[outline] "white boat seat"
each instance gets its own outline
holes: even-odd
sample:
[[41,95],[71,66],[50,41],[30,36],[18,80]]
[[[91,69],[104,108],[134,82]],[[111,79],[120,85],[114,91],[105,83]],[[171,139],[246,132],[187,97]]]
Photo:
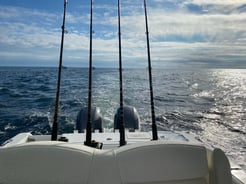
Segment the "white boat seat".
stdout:
[[39,183],[49,183],[51,184],[59,183],[102,184],[232,184],[231,178],[230,167],[228,160],[225,155],[221,150],[217,149],[213,151],[207,151],[205,147],[197,145],[187,144],[168,143],[160,141],[149,142],[133,144],[110,150],[99,150],[80,145],[66,144],[68,143],[48,142],[32,143],[21,146],[0,149],[0,183],[20,184]]
[[204,147],[192,145],[172,144],[161,144],[153,142],[153,143],[140,146],[133,146],[129,149],[125,149],[123,148],[117,152],[117,158],[123,183],[144,183],[153,184],[162,183],[193,184],[203,184],[207,183],[208,166],[207,161],[206,150]]
[[69,184],[78,183],[82,184],[86,184],[88,179],[91,164],[94,150],[85,146],[77,146],[62,143],[58,142],[35,142],[22,146],[12,147],[8,148],[0,149],[0,183],[19,184],[53,184],[55,183],[60,184],[64,183]]
[[133,183],[140,184],[211,184],[232,184],[232,179],[229,162],[226,156],[220,149],[216,149],[208,155],[206,148],[202,146],[189,144],[179,144],[175,143],[155,142],[148,142],[148,143],[132,145],[127,147],[123,147],[116,150],[116,155],[119,167],[121,178],[123,184]]

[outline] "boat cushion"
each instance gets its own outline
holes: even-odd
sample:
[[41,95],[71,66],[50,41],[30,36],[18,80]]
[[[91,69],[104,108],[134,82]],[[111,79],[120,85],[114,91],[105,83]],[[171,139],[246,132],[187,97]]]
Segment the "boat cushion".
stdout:
[[58,142],[45,142],[37,143],[33,144],[27,144],[23,146],[19,146],[15,147],[0,149],[0,183],[27,184],[32,184],[57,183],[61,184],[64,183],[68,183],[70,184],[75,183],[86,184],[88,179],[91,166],[93,153],[93,149],[89,148],[85,146],[74,146]]
[[204,146],[189,144],[181,144],[169,142],[158,141],[154,141],[129,145],[114,149],[106,150],[100,150],[77,144],[64,143],[53,141],[43,142],[35,142],[7,148],[0,148],[0,183],[19,184],[29,184],[33,183],[38,184],[74,183],[87,184],[231,184],[231,177],[229,161],[221,150],[208,151]]
[[89,179],[88,184],[121,184],[120,176],[119,171],[117,166],[116,161],[115,153],[111,150],[95,150],[93,159],[91,171]]
[[187,184],[185,183],[194,184],[192,183],[201,184],[206,183],[206,176],[208,173],[208,167],[205,147],[196,145],[178,144],[167,144],[163,142],[150,142],[143,144],[139,144],[121,148],[116,151],[116,155],[120,172],[121,179],[123,183],[147,183],[151,184],[158,183],[174,183]]

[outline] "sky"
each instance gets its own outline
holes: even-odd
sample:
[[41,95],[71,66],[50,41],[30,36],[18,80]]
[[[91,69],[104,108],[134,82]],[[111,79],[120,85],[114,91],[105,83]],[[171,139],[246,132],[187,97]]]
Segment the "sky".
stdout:
[[[246,0],[147,0],[147,6],[151,54],[152,68],[187,67],[212,68],[246,68]],[[64,0],[0,0],[0,66],[58,66],[61,38],[61,30]],[[118,67],[118,31],[117,0],[94,0],[93,10],[93,66],[98,67]],[[121,0],[121,22],[122,56],[123,67],[128,68],[144,68],[148,66],[147,57],[145,21],[144,16],[143,0]],[[87,67],[89,62],[89,56],[90,0],[68,0],[66,22],[66,31],[64,43],[63,63],[65,66],[78,67]]]

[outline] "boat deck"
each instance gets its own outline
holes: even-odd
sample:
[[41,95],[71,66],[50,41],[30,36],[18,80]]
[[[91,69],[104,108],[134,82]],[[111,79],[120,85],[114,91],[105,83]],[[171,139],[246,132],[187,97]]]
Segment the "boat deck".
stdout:
[[[83,145],[86,139],[86,133],[79,133],[75,130],[74,133],[66,133],[58,136],[58,141],[50,141],[52,135],[33,135],[30,133],[22,133],[17,135],[11,139],[5,142],[0,148],[0,150],[4,151],[4,148],[16,149],[28,146],[33,147],[44,147],[48,146],[50,150],[50,148],[55,147],[59,149],[64,146],[68,148],[79,149],[83,148],[92,149],[88,147]],[[159,141],[152,141],[160,145],[164,143],[164,144],[168,145],[172,144],[176,145],[177,144],[186,145],[194,144],[194,146],[198,145],[202,146],[203,144],[197,140],[192,134],[185,132],[163,131],[158,131],[158,137]],[[105,129],[103,133],[96,132],[92,133],[92,140],[97,141],[102,145],[102,152],[96,151],[97,154],[103,154],[117,152],[119,148],[120,135],[118,131],[114,132]],[[126,149],[134,145],[151,144],[152,135],[152,131],[146,132],[141,132],[137,131],[133,132],[126,131],[125,134],[127,144]],[[237,165],[230,161],[233,184],[246,184],[246,175],[244,171]],[[125,145],[120,150],[123,148],[124,151]],[[212,152],[208,150],[208,153]],[[36,149],[32,150],[35,151]]]
[[[100,142],[103,146],[102,145],[102,149],[110,149],[119,147],[120,135],[121,134],[117,131],[113,132],[110,130],[106,130],[102,133],[96,132],[92,133],[92,140],[96,142]],[[51,137],[50,135],[33,135],[30,133],[21,133],[4,143],[3,147],[9,147],[14,146],[25,143],[37,141],[48,141],[52,138]],[[158,134],[158,139],[160,140],[167,141],[190,142],[195,142],[199,143],[193,136],[188,133],[184,132],[164,131],[159,131]],[[141,142],[151,141],[152,137],[152,133],[151,131],[147,132],[141,132],[137,131],[133,132],[126,131],[126,140],[127,144],[131,144]],[[86,133],[79,133],[75,130],[74,133],[68,133],[62,134],[58,136],[58,140],[70,143],[79,144],[84,144],[84,143],[86,139]]]

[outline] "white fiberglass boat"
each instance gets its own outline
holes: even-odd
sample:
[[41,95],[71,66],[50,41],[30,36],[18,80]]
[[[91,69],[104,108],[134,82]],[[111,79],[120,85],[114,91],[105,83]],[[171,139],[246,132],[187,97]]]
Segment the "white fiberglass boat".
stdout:
[[29,133],[23,133],[19,134],[8,141],[0,149],[0,183],[14,183],[18,184],[45,183],[68,183],[91,184],[105,184],[136,183],[155,184],[159,183],[178,184],[245,184],[246,182],[246,175],[240,167],[230,164],[223,151],[219,149],[209,150],[195,139],[192,135],[182,132],[158,131],[158,141],[151,141],[153,132],[126,131],[126,139],[127,145],[119,147],[120,136],[119,132],[113,132],[110,130],[104,130],[104,132],[96,132],[92,133],[92,140],[100,141],[100,143],[93,142],[98,148],[94,148],[84,145],[86,138],[86,133],[81,133],[76,132],[58,136],[58,141],[50,141],[50,135],[33,135]]
[[[121,59],[120,22],[120,15],[119,18],[119,29],[120,97],[120,107],[115,116],[114,129],[103,129],[101,121],[102,119],[98,110],[91,107],[91,87],[92,63],[91,59],[92,49],[92,9],[91,7],[90,48],[90,60],[89,81],[88,108],[82,109],[78,116],[76,130],[72,133],[68,133],[57,135],[58,129],[57,119],[59,103],[60,79],[62,63],[63,38],[65,30],[65,16],[67,0],[64,0],[64,14],[62,30],[62,39],[56,101],[56,107],[52,131],[52,135],[33,135],[30,133],[21,133],[5,142],[0,148],[0,183],[7,184],[61,184],[59,183],[80,184],[246,184],[246,175],[242,169],[238,166],[234,166],[228,159],[222,150],[216,149],[211,150],[207,148],[190,134],[182,132],[166,131],[158,131],[155,122],[154,106],[152,86],[150,55],[149,47],[146,2],[144,1],[145,8],[146,28],[149,68],[152,121],[152,131],[148,132],[141,132],[138,127],[140,127],[138,115],[134,107],[123,106],[122,75]],[[118,1],[118,10],[120,10]]]

